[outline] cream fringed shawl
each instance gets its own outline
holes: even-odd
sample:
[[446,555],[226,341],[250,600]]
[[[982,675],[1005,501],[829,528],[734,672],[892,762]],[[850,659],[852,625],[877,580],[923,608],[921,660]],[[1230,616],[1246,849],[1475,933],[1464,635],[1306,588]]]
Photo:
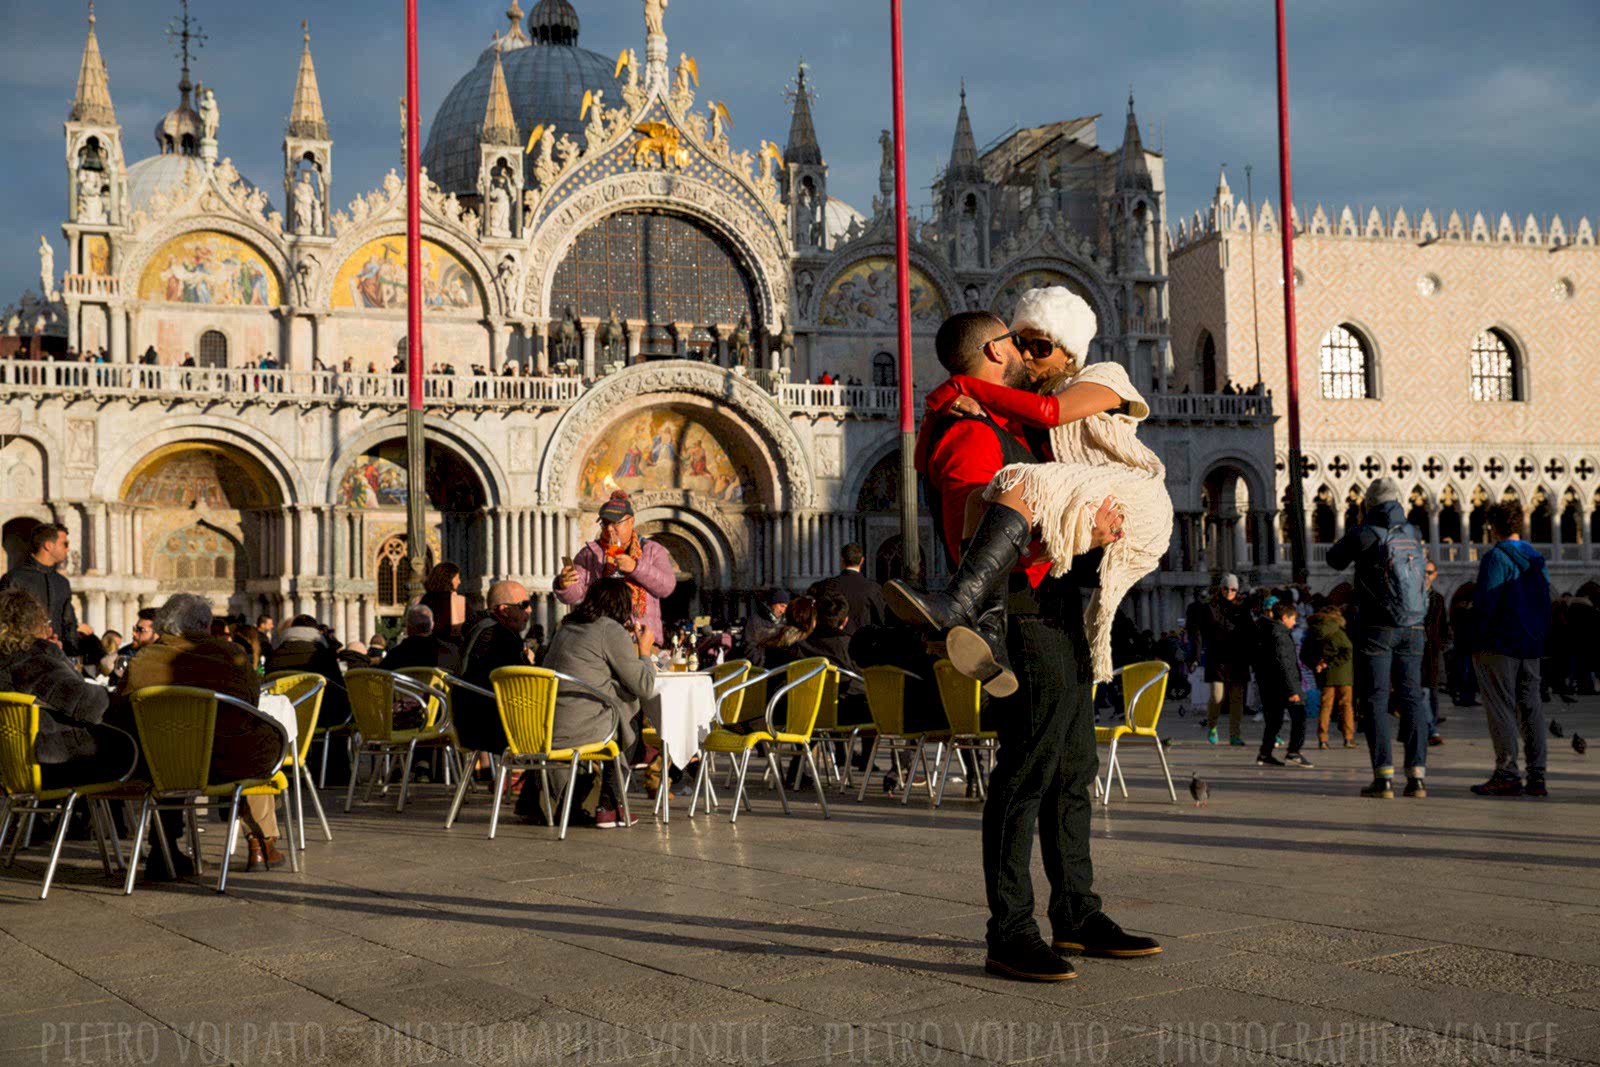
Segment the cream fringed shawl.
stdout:
[[1150,410],[1120,365],[1112,363],[1091,364],[1063,384],[1094,383],[1110,389],[1125,400],[1129,413],[1102,413],[1051,429],[1051,443],[1056,459],[1050,463],[1009,465],[998,472],[984,495],[991,501],[1007,490],[1019,486],[1052,561],[1051,575],[1060,577],[1070,569],[1073,557],[1090,551],[1094,515],[1106,497],[1113,497],[1123,515],[1123,538],[1105,549],[1099,571],[1099,588],[1095,590],[1084,613],[1095,681],[1110,681],[1112,674],[1110,646],[1113,620],[1125,595],[1139,579],[1156,570],[1170,543],[1174,512],[1165,483],[1165,469],[1157,455],[1136,438],[1136,428]]

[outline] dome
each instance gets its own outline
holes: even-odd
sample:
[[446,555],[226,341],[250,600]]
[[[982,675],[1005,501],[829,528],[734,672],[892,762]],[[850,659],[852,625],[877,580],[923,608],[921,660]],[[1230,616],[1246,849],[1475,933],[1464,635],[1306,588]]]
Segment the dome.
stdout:
[[[146,158],[131,165],[127,173],[130,211],[145,210],[156,193],[160,192],[170,197],[183,189],[191,179],[197,182],[204,180],[207,166],[198,157],[179,154],[164,154]],[[246,189],[252,191],[257,187],[247,179],[240,178]]]
[[[621,82],[614,76],[615,60],[578,46],[576,17],[566,0],[545,0],[527,17],[533,44],[520,47],[503,47],[498,50],[520,135],[525,139],[538,124],[553,124],[558,138],[564,132],[581,141],[583,124],[578,118],[585,90],[604,89],[608,108],[621,105]],[[474,68],[454,85],[436,113],[425,143],[422,162],[433,181],[448,193],[476,194],[479,165],[479,139],[488,100],[496,49],[486,50]],[[572,43],[541,43],[541,38],[568,40]],[[531,158],[524,156],[525,164],[531,167]]]
[[824,214],[825,229],[830,247],[842,239],[853,222],[865,226],[866,220],[862,214],[847,203],[837,198],[830,196],[827,201]]

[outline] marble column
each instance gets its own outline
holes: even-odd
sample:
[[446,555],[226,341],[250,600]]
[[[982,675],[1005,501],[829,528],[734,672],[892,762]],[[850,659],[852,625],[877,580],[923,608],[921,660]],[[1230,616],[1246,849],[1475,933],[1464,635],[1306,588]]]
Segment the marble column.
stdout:
[[583,373],[585,380],[591,381],[596,378],[596,344],[597,322],[593,320],[584,320],[581,324],[583,352]]
[[108,308],[109,326],[109,349],[110,357],[113,362],[127,362],[127,319],[124,307],[114,304]]
[[110,534],[109,505],[104,502],[94,502],[90,507],[92,530],[91,541],[83,555],[85,574],[107,573],[108,551],[108,543]]
[[536,320],[528,325],[529,335],[529,342],[532,348],[534,356],[534,366],[539,376],[549,375],[550,363],[548,347],[549,325],[547,320]]
[[639,362],[642,344],[642,335],[646,325],[643,321],[630,320],[625,323],[627,360],[630,365]]
[[1428,526],[1427,533],[1431,557],[1437,562],[1440,557],[1440,518],[1442,507],[1436,502],[1428,505]]

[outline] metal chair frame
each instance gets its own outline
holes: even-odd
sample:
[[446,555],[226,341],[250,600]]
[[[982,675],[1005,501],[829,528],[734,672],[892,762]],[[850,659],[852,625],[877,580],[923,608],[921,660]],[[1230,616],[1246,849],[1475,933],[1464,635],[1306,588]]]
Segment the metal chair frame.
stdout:
[[[145,834],[154,815],[164,807],[186,811],[191,852],[198,873],[203,873],[195,808],[197,802],[209,799],[204,790],[188,789],[158,791],[153,782],[146,793],[139,812],[126,875],[124,895],[132,895]],[[290,739],[284,734],[282,750],[274,770],[262,778],[241,780],[231,783],[228,827],[216,892],[225,893],[233,852],[237,845],[239,823],[238,808],[245,790],[273,784],[272,780],[294,753]],[[228,695],[196,687],[163,686],[150,688],[169,690],[195,690],[209,693],[218,706],[226,705],[264,720],[281,729],[279,724],[250,703]],[[295,833],[295,824],[287,784],[276,794],[285,800],[285,826],[291,870],[300,873],[299,851]],[[156,819],[156,834],[171,871],[171,852],[160,822]],[[136,691],[132,696],[136,700],[149,689]]]
[[[563,799],[558,839],[565,840],[576,784],[578,765],[582,763],[612,762],[624,826],[632,822],[627,796],[627,784],[623,769],[624,758],[619,751],[615,757],[598,758],[581,755],[583,751],[599,746],[612,745],[619,732],[615,727],[604,739],[570,747],[574,755],[569,759],[552,759],[543,753],[515,753],[509,747],[499,756],[495,783],[495,794],[488,836],[492,840],[496,838],[500,809],[504,798],[507,775],[512,768],[539,771],[547,807],[550,801],[548,770],[552,763],[571,764],[571,769]],[[534,670],[554,677],[557,682],[556,693],[552,701],[552,708],[558,699],[560,684],[576,686],[610,706],[613,699],[598,689],[566,673],[542,667],[514,668],[498,668],[491,676],[504,670]],[[457,791],[457,803],[453,805],[452,818],[464,792],[464,788]]]
[[[1160,663],[1160,669],[1134,692],[1132,698],[1124,700],[1123,724],[1131,731],[1113,736],[1109,743],[1108,763],[1103,782],[1096,780],[1096,787],[1102,797],[1102,807],[1109,806],[1111,779],[1114,772],[1124,800],[1128,795],[1118,758],[1118,743],[1124,738],[1153,742],[1161,763],[1172,801],[1177,803],[1177,796],[1165,753],[1165,747],[1155,724],[1146,732],[1138,731],[1134,724],[1134,712],[1141,700],[1148,691],[1166,678],[1170,671],[1170,666],[1159,661],[1148,661],[1152,663]],[[1145,664],[1130,664],[1113,671],[1113,677],[1121,677],[1128,668]],[[1159,723],[1160,710],[1158,708],[1155,722]]]
[[[936,677],[941,702],[950,731],[946,741],[947,745],[939,771],[939,783],[933,807],[941,807],[949,774],[951,759],[962,751],[974,753],[973,766],[974,784],[978,799],[987,799],[986,772],[983,765],[985,755],[991,764],[998,747],[998,737],[985,731],[963,732],[956,730],[954,717],[946,700],[946,693],[942,678]],[[955,669],[947,660],[942,660],[935,666],[936,676],[940,674],[940,668]],[[981,686],[976,680],[966,679],[974,689],[981,693]],[[981,712],[981,706],[974,708],[973,718],[976,723]]]
[[[402,813],[409,793],[410,780],[415,751],[419,741],[430,741],[434,739],[415,736],[403,741],[362,737],[356,724],[356,743],[352,756],[351,772],[343,811],[351,812],[359,774],[359,763],[362,755],[372,756],[373,769],[363,801],[370,799],[379,777],[379,756],[385,757],[382,762],[383,792],[387,792],[392,757],[404,749],[405,759],[395,812]],[[402,673],[375,668],[357,668],[388,676],[394,689],[425,702],[430,698],[440,700],[440,715],[434,722],[421,728],[442,735],[450,731],[450,699],[447,693]],[[391,734],[393,730],[393,706],[384,712]]]
[[[33,790],[32,785],[14,790],[0,782],[0,848],[16,819],[15,835],[4,863],[8,867],[13,864],[17,850],[26,835],[30,838],[35,816],[56,813],[59,819],[42,883],[40,900],[47,899],[57,869],[73,807],[80,796],[89,804],[91,827],[106,877],[115,877],[106,838],[112,837],[117,866],[123,866],[120,841],[116,838],[114,822],[108,804],[112,799],[127,799],[122,795],[137,764],[138,746],[127,732],[107,725],[105,729],[112,729],[128,738],[135,755],[127,770],[116,779],[67,787]],[[9,693],[0,696],[8,702],[29,701],[41,713],[49,708],[30,695]]]
[[[756,748],[762,748],[767,769],[771,772],[785,815],[793,815],[782,782],[782,771],[778,761],[783,745],[789,745],[799,749],[810,772],[824,819],[831,818],[825,791],[813,757],[811,737],[808,730],[805,743],[779,740],[772,718],[778,699],[833,667],[824,661],[797,678],[790,680],[769,697],[760,719],[768,738],[748,745],[743,749],[742,758],[730,753],[736,774],[736,788],[730,821],[736,823],[741,805],[747,810],[753,810],[747,794],[747,782],[750,759]],[[763,683],[780,674],[788,674],[788,665],[766,672],[726,691],[719,701],[745,688]],[[690,816],[694,813],[703,782],[709,789],[709,775],[704,769],[697,779],[695,794],[691,801]],[[708,794],[708,807],[714,803]]]
[[[306,847],[305,811],[304,794],[309,794],[326,841],[332,841],[333,837],[315,784],[311,780],[305,764],[317,730],[313,720],[312,730],[297,740],[294,754],[290,762],[292,766],[293,808],[291,815],[296,821],[299,845],[302,850]],[[304,703],[320,696],[326,687],[326,679],[311,672],[281,671],[268,676],[261,687],[263,695],[272,692],[272,683],[292,678],[307,677],[315,680],[311,688],[297,698],[289,698],[297,713]]]
[[[939,731],[925,731],[913,733],[884,733],[874,714],[875,737],[867,759],[867,767],[856,798],[858,802],[864,801],[866,791],[876,770],[876,759],[880,748],[888,754],[895,773],[902,783],[901,804],[907,804],[912,790],[918,763],[922,766],[929,798],[933,798],[935,773],[928,766],[925,747],[931,735],[936,735]],[[890,670],[898,672],[908,680],[925,681],[920,675],[892,665],[881,665],[867,670]],[[899,757],[902,752],[912,754],[908,765],[902,773]],[[942,742],[937,742],[934,764],[939,765],[943,748]],[[902,690],[901,724],[904,728],[904,703]]]

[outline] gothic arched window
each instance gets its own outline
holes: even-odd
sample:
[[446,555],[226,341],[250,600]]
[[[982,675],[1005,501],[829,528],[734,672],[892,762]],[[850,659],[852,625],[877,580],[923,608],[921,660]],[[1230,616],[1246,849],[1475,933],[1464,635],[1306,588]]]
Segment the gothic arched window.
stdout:
[[1474,341],[1471,356],[1471,393],[1473,401],[1494,402],[1519,401],[1523,399],[1520,383],[1520,354],[1511,339],[1500,330],[1493,328],[1479,332]]
[[221,331],[209,330],[200,335],[198,349],[198,365],[202,367],[223,368],[228,367],[228,339]]
[[1326,332],[1319,345],[1320,393],[1324,399],[1364,399],[1373,396],[1373,359],[1371,345],[1364,336],[1349,324],[1341,324]]
[[396,534],[387,539],[379,548],[376,559],[376,580],[379,608],[390,608],[405,605],[405,579],[408,565],[406,537]]
[[898,384],[898,369],[894,358],[888,351],[880,351],[874,355],[872,365],[872,382],[873,386],[890,387]]

